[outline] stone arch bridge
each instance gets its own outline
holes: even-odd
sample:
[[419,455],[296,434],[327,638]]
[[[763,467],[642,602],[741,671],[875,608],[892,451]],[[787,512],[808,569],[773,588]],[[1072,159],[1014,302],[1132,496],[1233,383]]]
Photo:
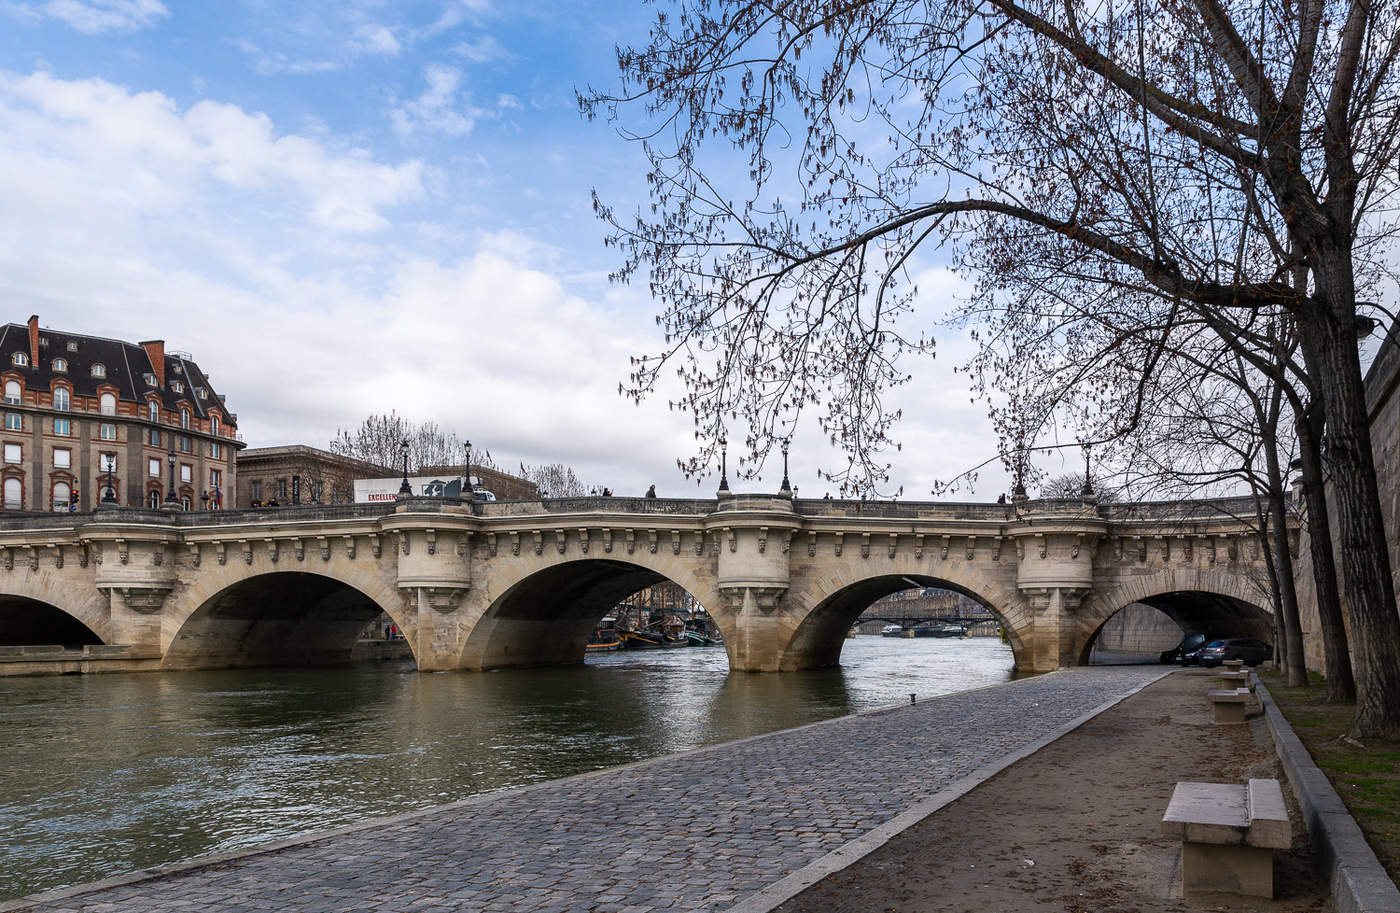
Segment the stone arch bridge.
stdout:
[[1188,630],[1270,637],[1265,569],[1249,499],[1100,505],[1075,501],[1029,501],[1017,505],[794,500],[784,496],[732,495],[696,500],[602,498],[471,503],[415,497],[385,504],[188,513],[112,508],[91,513],[12,517],[0,521],[0,644],[53,643],[59,632],[80,632],[92,668],[199,668],[347,661],[357,635],[382,609],[403,630],[421,670],[475,669],[580,661],[588,635],[612,605],[644,587],[667,578],[682,586],[707,608],[722,631],[733,670],[788,671],[834,664],[851,623],[873,600],[911,586],[942,586],[978,599],[1000,619],[1021,670],[1039,672],[1084,662],[1099,626],[1126,604],[1141,601],[1160,608]]

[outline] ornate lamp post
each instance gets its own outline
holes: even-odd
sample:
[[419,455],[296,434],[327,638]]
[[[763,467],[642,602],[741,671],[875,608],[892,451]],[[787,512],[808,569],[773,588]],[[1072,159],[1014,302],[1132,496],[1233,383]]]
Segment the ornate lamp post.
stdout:
[[172,510],[179,509],[179,505],[178,496],[176,492],[175,474],[176,458],[172,435],[172,442],[168,454],[168,465],[170,474],[169,481],[169,486],[166,494],[164,508]]
[[117,505],[118,501],[116,495],[114,485],[113,474],[115,466],[115,454],[104,454],[105,467],[107,474],[107,484],[102,496],[101,500],[103,504]]
[[729,492],[729,485],[727,479],[727,441],[725,437],[720,437],[719,442],[721,449],[722,464],[721,467],[721,478],[718,489],[719,492]]
[[792,491],[789,479],[788,464],[790,441],[786,439],[782,443],[781,448],[784,464],[784,473],[780,489],[780,493],[786,493],[792,496]]
[[465,441],[466,455],[466,490],[468,499],[472,499],[474,495],[471,467],[471,460],[472,446],[471,441]]
[[403,475],[401,485],[398,492],[398,497],[408,497],[412,495],[412,489],[408,479],[409,440],[405,437],[401,442],[402,468]]

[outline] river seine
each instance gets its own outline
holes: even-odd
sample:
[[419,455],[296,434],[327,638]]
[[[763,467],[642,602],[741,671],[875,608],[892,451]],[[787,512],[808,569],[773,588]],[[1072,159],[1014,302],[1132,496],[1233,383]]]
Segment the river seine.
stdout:
[[0,679],[0,900],[402,811],[713,744],[924,697],[996,684],[1012,676],[1012,651],[996,638],[904,640],[864,636],[846,641],[840,669],[786,674],[728,674],[725,651],[718,647],[591,656],[583,666],[476,673],[419,674],[409,666],[378,664],[308,670],[254,670]]

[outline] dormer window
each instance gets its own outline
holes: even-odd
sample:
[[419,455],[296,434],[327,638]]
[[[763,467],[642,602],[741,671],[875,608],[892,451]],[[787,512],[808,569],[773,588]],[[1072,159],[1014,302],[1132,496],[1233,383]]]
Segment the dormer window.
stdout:
[[104,378],[107,376],[105,366],[99,362],[92,365],[91,372],[91,376],[95,378]]
[[198,387],[196,390],[197,397],[203,400],[203,399],[207,399],[207,390],[202,387]]
[[52,363],[52,370],[57,373],[66,373],[68,370],[68,364],[66,360],[62,358],[55,358]]
[[12,380],[7,380],[4,386],[4,401],[8,404],[21,404],[23,399],[22,392],[22,386],[18,381]]
[[157,384],[155,374],[147,373],[143,375],[144,382],[149,386],[156,386]]
[[78,343],[75,341],[68,341],[66,347],[68,352],[78,352]]
[[53,393],[53,406],[55,410],[62,411],[68,411],[70,408],[70,395],[67,388],[59,386],[54,388]]
[[190,428],[190,412],[186,409],[182,408],[180,411],[180,427],[186,429]]
[[170,383],[170,389],[175,393],[179,394],[183,392],[183,384],[179,381],[172,381]]
[[17,366],[26,366],[29,364],[28,355],[23,352],[15,352],[12,356],[12,363]]
[[49,341],[47,337],[41,336],[39,339],[39,345],[42,347],[46,347],[49,345]]
[[217,436],[220,432],[220,421],[218,415],[212,415],[210,419],[211,425],[211,433]]
[[159,403],[155,400],[148,400],[148,419],[152,422],[158,422],[160,418],[160,408]]
[[181,364],[177,362],[173,366],[173,372],[177,374],[183,373]]

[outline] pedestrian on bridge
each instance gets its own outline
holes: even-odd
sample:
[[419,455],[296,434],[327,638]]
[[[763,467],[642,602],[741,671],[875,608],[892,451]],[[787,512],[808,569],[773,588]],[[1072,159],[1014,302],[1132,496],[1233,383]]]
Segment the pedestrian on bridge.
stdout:
[[645,495],[646,499],[654,499],[657,497],[654,483],[648,489]]

